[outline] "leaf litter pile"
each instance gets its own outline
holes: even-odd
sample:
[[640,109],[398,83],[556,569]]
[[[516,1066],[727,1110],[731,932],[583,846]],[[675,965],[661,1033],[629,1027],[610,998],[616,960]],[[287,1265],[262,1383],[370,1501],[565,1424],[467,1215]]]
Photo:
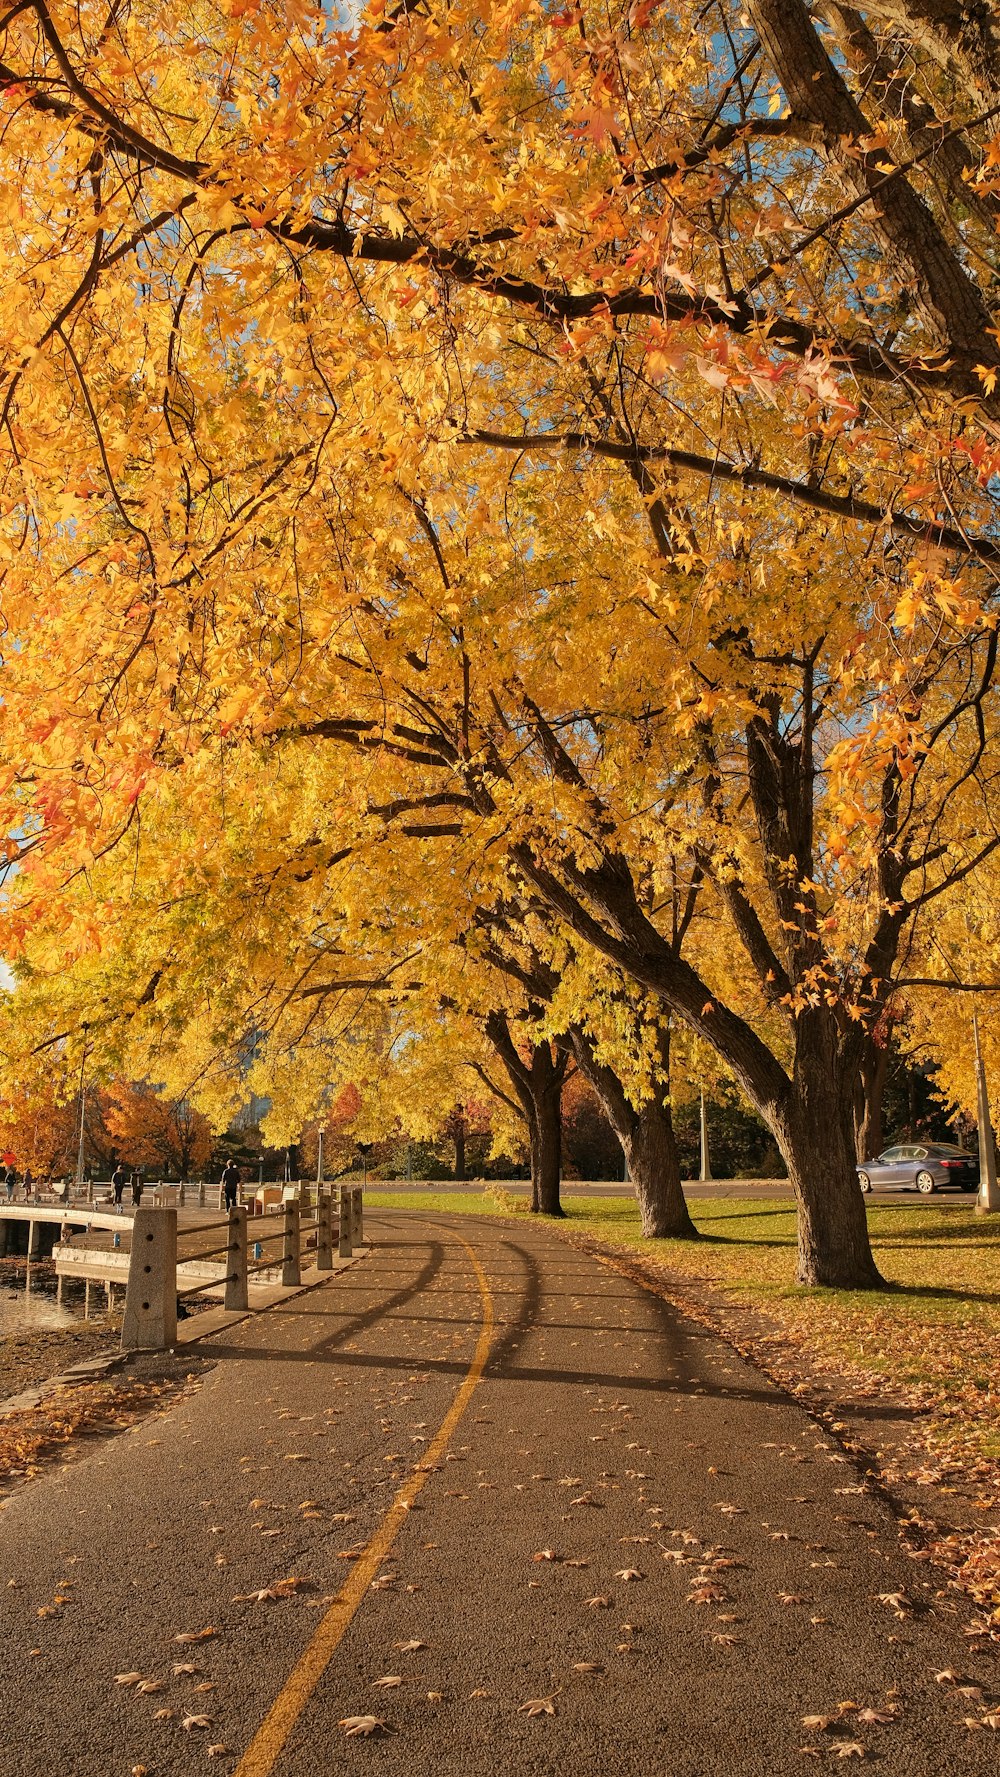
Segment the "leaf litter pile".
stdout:
[[164,1409],[191,1380],[190,1366],[184,1366],[176,1373],[162,1373],[151,1376],[120,1375],[113,1378],[69,1384],[53,1389],[39,1404],[0,1415],[0,1497],[36,1475],[44,1465],[80,1454],[89,1439],[108,1436],[126,1429],[150,1413]]

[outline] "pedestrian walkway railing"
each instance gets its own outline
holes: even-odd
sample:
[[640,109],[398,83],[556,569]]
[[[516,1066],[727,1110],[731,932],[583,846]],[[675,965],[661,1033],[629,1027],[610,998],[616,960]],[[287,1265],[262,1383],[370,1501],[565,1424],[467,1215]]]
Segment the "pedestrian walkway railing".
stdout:
[[[210,1292],[222,1293],[225,1310],[248,1311],[250,1280],[269,1273],[286,1288],[302,1283],[303,1251],[314,1244],[316,1269],[321,1273],[333,1269],[335,1244],[338,1258],[348,1258],[363,1240],[363,1194],[360,1186],[316,1190],[313,1205],[289,1198],[276,1213],[251,1213],[246,1206],[231,1208],[224,1219],[179,1228],[176,1206],[137,1208],[131,1225],[131,1248],[122,1335],[122,1349],[169,1349],[176,1341],[179,1305]],[[215,1260],[212,1273],[190,1284],[188,1266]],[[202,1236],[219,1236],[204,1246]]]

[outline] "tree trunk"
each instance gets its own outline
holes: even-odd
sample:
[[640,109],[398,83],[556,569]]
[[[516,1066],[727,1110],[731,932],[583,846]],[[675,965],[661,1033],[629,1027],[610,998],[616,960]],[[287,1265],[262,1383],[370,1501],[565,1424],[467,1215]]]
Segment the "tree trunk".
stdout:
[[639,1111],[632,1114],[630,1130],[620,1135],[637,1199],[643,1236],[650,1238],[698,1238],[698,1231],[691,1219],[681,1182],[679,1159],[669,1107],[651,1098]]
[[563,1070],[554,1075],[549,1047],[546,1043],[534,1055],[547,1054],[549,1067],[531,1065],[534,1113],[530,1121],[532,1188],[532,1212],[559,1217],[564,1215],[560,1199],[561,1147],[561,1094]]
[[796,1050],[791,1091],[773,1114],[772,1127],[788,1169],[798,1205],[798,1283],[840,1288],[885,1287],[871,1252],[864,1199],[857,1179],[855,1153],[854,1094],[857,1072],[857,1054],[843,1054],[833,1014],[819,1008],[799,1013],[796,1026]]
[[[579,1029],[571,1033],[574,1055],[580,1069],[597,1092],[624,1151],[630,1180],[635,1190],[643,1235],[649,1238],[698,1238],[698,1230],[692,1222],[681,1184],[680,1166],[669,1105],[656,1097],[648,1098],[639,1110],[632,1105],[618,1076],[606,1064],[599,1062],[589,1038]],[[669,1037],[664,1031],[660,1047],[665,1070],[669,1068]]]
[[569,1058],[568,1051],[555,1050],[548,1039],[533,1046],[527,1061],[514,1043],[505,1014],[494,1010],[485,1019],[484,1032],[503,1063],[515,1095],[517,1106],[528,1128],[531,1167],[532,1213],[563,1216],[560,1197],[561,1147],[561,1093]]
[[456,1114],[452,1124],[452,1136],[455,1150],[454,1181],[464,1181],[466,1177],[466,1126],[464,1117]]

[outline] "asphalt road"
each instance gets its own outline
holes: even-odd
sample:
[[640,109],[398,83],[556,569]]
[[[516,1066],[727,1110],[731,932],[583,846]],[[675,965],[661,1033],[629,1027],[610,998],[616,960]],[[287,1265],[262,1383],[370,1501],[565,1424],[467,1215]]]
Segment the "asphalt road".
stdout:
[[[1,1777],[110,1777],[219,1771],[254,1777],[376,1770],[390,1777],[651,1777],[784,1777],[853,1744],[904,1777],[996,1772],[997,1735],[962,1727],[986,1706],[934,1679],[945,1668],[998,1684],[996,1668],[970,1656],[952,1600],[901,1550],[892,1516],[821,1427],[716,1339],[552,1233],[414,1211],[368,1213],[375,1252],[341,1277],[244,1323],[196,1350],[211,1363],[169,1409],[15,1493],[0,1514]],[[350,1739],[339,1722],[374,1714],[393,1732]],[[116,1674],[138,1673],[158,1689],[116,1684]],[[293,1576],[313,1583],[282,1597],[279,1582]],[[866,1707],[891,1719],[859,1721]]]

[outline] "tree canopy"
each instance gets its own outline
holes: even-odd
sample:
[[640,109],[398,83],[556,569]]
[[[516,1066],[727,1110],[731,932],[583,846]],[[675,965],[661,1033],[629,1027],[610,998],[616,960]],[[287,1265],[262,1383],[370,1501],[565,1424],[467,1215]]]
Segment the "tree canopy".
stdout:
[[[266,1029],[321,1077],[333,1028],[425,992],[483,1013],[500,1008],[537,1019],[539,969],[563,1030],[598,1036],[618,1079],[635,1080],[648,1027],[676,1025],[718,1056],[772,1128],[799,1196],[804,1280],[876,1283],[852,1161],[855,1086],[886,1009],[911,977],[936,996],[956,985],[931,952],[938,921],[961,917],[997,850],[995,731],[1000,160],[1000,38],[989,8],[895,0],[864,9],[778,0],[711,5],[374,4],[358,19],[299,3],[61,5],[25,0],[0,16],[4,263],[2,788],[9,865],[1,936],[22,971],[18,1002],[74,1043],[85,1004],[111,1046],[155,1047],[191,1079],[228,1054],[231,1086]],[[610,1036],[604,1012],[630,1001]]]

